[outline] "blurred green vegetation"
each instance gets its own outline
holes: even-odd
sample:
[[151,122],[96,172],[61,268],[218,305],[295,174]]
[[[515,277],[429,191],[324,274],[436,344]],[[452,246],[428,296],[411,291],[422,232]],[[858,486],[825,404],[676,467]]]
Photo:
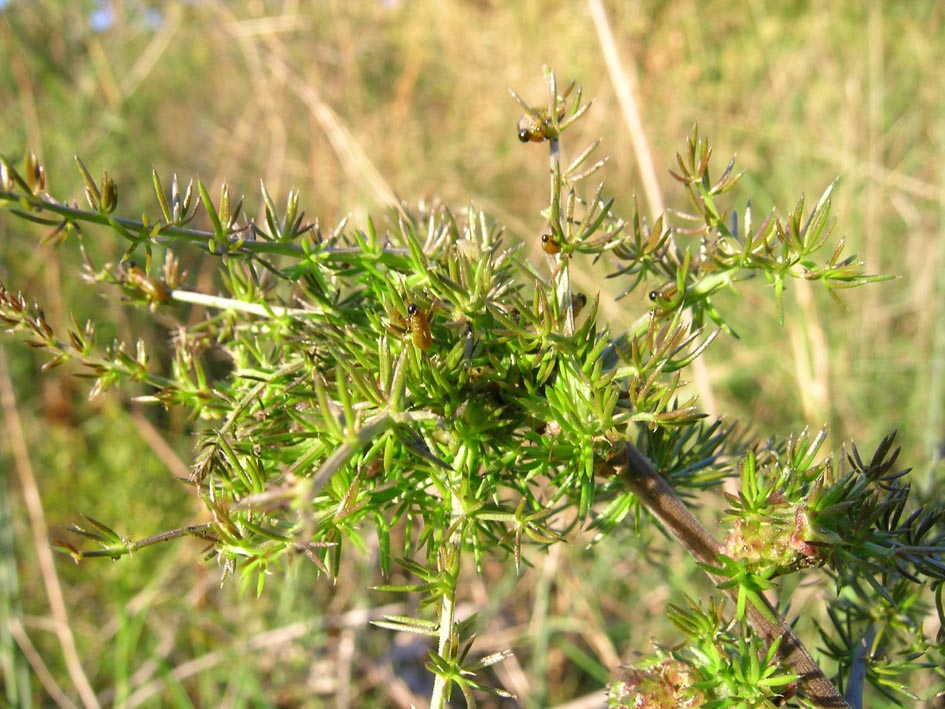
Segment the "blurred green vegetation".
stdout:
[[[529,100],[543,100],[542,64],[580,81],[596,102],[564,153],[602,135],[606,178],[618,214],[630,214],[634,194],[647,212],[638,162],[586,3],[404,0],[383,2],[14,0],[0,5],[0,152],[12,158],[34,148],[47,166],[51,194],[81,199],[81,180],[71,156],[80,155],[95,175],[106,168],[119,182],[121,214],[155,213],[148,170],[219,184],[224,179],[256,209],[261,178],[278,204],[297,187],[308,214],[329,229],[348,213],[356,226],[387,211],[392,193],[405,200],[483,206],[538,258],[547,180],[545,149],[518,142],[511,87]],[[686,210],[668,172],[695,121],[723,160],[733,153],[746,173],[732,204],[750,203],[757,222],[776,204],[786,212],[803,192],[812,204],[834,177],[841,177],[834,204],[838,232],[870,267],[902,278],[848,294],[844,308],[801,287],[789,292],[783,328],[764,283],[744,283],[741,297],[725,302],[741,340],[716,339],[696,386],[706,409],[771,436],[828,424],[833,448],[855,440],[868,448],[895,429],[921,486],[940,478],[945,434],[945,103],[937,73],[945,48],[945,5],[939,2],[738,3],[640,0],[606,5],[622,66],[636,77],[635,93],[666,206]],[[366,617],[389,599],[367,590],[377,579],[371,561],[345,568],[335,589],[313,580],[310,567],[293,568],[260,599],[240,595],[236,584],[219,584],[220,570],[200,563],[200,544],[186,540],[113,564],[55,560],[79,657],[99,700],[107,706],[404,706],[423,703],[424,646],[365,626]],[[530,556],[535,565],[517,579],[503,567],[487,567],[467,595],[483,611],[480,651],[513,647],[517,660],[498,666],[499,681],[529,707],[549,706],[593,692],[629,649],[647,646],[652,635],[669,644],[661,609],[702,577],[656,537],[641,542],[628,530],[587,551],[579,538],[568,549]],[[192,422],[129,405],[127,392],[87,403],[83,384],[63,368],[42,375],[28,351],[7,341],[3,346],[17,399],[17,410],[52,539],[86,513],[135,538],[203,518],[186,484]],[[169,334],[81,281],[77,249],[39,246],[42,231],[5,215],[0,220],[0,281],[41,301],[53,322],[110,310],[107,318],[157,342]],[[76,703],[75,677],[67,671],[15,466],[11,411],[4,410],[3,500],[10,518],[2,553],[16,552],[17,566],[7,566],[7,610],[21,604],[25,630],[53,679]],[[601,273],[576,262],[572,277],[577,288],[602,295],[602,317],[628,324],[645,309],[643,291],[618,302]],[[105,231],[87,233],[86,243],[98,261],[118,258],[123,247]],[[654,577],[643,554],[675,570],[666,587],[638,581]],[[181,254],[194,282],[206,278],[196,252]],[[52,706],[34,678],[38,706]],[[0,642],[5,661],[17,654]]]

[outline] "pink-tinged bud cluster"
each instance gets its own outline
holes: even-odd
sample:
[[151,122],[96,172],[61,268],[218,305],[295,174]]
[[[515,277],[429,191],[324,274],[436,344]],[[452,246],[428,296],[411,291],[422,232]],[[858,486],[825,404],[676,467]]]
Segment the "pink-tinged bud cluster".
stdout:
[[774,568],[777,573],[784,573],[816,565],[819,561],[816,548],[809,542],[816,538],[806,506],[786,502],[768,500],[773,503],[761,514],[754,514],[736,521],[732,531],[725,541],[723,553],[733,559],[746,559],[755,570]]
[[613,684],[610,689],[610,707],[617,709],[694,709],[703,706],[705,699],[704,694],[693,686],[702,680],[697,670],[674,659],[666,659],[657,665],[646,669],[630,668],[621,681]]

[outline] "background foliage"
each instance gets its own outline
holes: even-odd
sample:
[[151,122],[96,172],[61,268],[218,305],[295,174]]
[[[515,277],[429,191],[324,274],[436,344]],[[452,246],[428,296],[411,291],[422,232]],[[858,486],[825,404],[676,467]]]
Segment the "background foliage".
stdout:
[[[392,196],[483,207],[543,259],[538,237],[547,190],[544,151],[518,142],[510,86],[530,100],[542,100],[541,64],[579,79],[595,102],[572,145],[603,136],[607,179],[618,213],[628,214],[633,193],[646,204],[637,161],[586,5],[574,3],[467,3],[131,2],[33,2],[5,3],[0,14],[0,150],[9,157],[37,149],[54,179],[51,192],[81,196],[81,179],[69,160],[79,153],[95,175],[104,167],[122,184],[121,211],[131,214],[151,196],[147,168],[201,177],[214,194],[224,176],[235,193],[255,194],[260,176],[278,204],[296,187],[309,214],[329,228],[350,212],[355,226],[383,213]],[[696,120],[720,157],[736,153],[747,174],[736,189],[736,203],[750,200],[756,215],[793,202],[802,189],[812,201],[840,174],[834,214],[851,250],[866,258],[870,271],[902,274],[903,278],[857,291],[845,310],[803,287],[787,291],[797,310],[782,326],[762,284],[745,285],[734,322],[742,342],[715,341],[694,388],[706,409],[776,436],[827,422],[834,448],[854,437],[866,447],[894,429],[919,482],[935,484],[945,419],[943,290],[945,107],[934,73],[945,42],[942,4],[834,3],[827,7],[681,2],[616,3],[607,8],[624,70],[635,73],[645,138],[670,207],[686,208],[667,171]],[[366,588],[375,582],[370,558],[362,568],[349,556],[335,591],[315,582],[303,566],[260,598],[240,597],[235,583],[219,588],[219,569],[198,563],[200,544],[184,542],[116,564],[55,561],[73,635],[88,678],[103,700],[123,706],[284,704],[289,706],[422,704],[428,688],[410,684],[426,648],[403,640],[391,649],[386,631],[364,631],[365,614],[397,613]],[[640,543],[617,536],[587,552],[581,540],[538,556],[525,574],[490,566],[467,590],[470,602],[485,609],[480,650],[514,648],[517,660],[497,666],[502,685],[539,707],[591,693],[632,647],[666,635],[660,610],[684,588],[706,583],[656,536]],[[20,348],[5,348],[18,407],[4,410],[4,429],[22,428],[52,536],[85,511],[137,537],[189,522],[203,512],[172,476],[186,476],[191,455],[188,422],[125,406],[116,396],[85,402],[85,390],[63,368],[41,377]],[[7,219],[0,223],[0,275],[8,286],[42,299],[53,321],[115,309],[106,320],[146,322],[139,312],[102,300],[78,278],[74,253],[38,246],[39,232]],[[8,583],[30,624],[25,630],[56,680],[71,688],[57,627],[19,487],[6,475],[3,538]],[[601,294],[601,315],[617,327],[633,321],[646,305],[615,298],[596,272],[572,270],[576,288]],[[638,588],[641,555],[664,556],[670,586]],[[117,260],[121,247],[102,233],[88,242],[99,260]],[[187,266],[197,284],[210,275],[197,261]],[[631,622],[623,616],[627,597],[639,599]],[[0,462],[12,471],[15,442]],[[815,601],[797,593],[796,612]],[[234,658],[247,670],[234,677]]]

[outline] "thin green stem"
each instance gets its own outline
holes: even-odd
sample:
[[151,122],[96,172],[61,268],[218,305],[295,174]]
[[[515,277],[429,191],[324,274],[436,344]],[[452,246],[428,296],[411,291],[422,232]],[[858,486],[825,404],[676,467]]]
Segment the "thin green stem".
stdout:
[[[561,221],[561,194],[563,187],[560,154],[560,143],[557,137],[558,104],[557,89],[554,73],[550,71],[549,76],[550,93],[549,118],[553,123],[555,133],[549,140],[550,182],[550,200],[549,221],[553,239],[563,242],[565,229]],[[571,294],[568,257],[559,254],[551,258],[555,262],[552,280],[554,284],[560,312],[565,313],[564,335],[574,334],[574,316],[571,304]]]
[[[164,223],[149,224],[138,220],[122,218],[69,206],[51,199],[9,191],[0,191],[0,203],[19,204],[23,209],[12,207],[11,211],[29,220],[36,221],[40,219],[24,209],[48,212],[62,217],[62,222],[95,224],[127,234],[161,243],[174,239],[185,241],[206,249],[209,243],[215,236],[214,232]],[[239,235],[243,231],[256,236],[251,224],[231,233],[232,242],[239,245],[237,250],[242,253],[281,255],[300,260],[307,255],[307,250],[297,244],[254,239],[241,239]],[[328,248],[317,251],[319,258],[346,263],[364,260],[367,256],[363,249],[355,247],[342,248]],[[379,261],[392,265],[404,265],[409,257],[409,250],[405,248],[385,248],[379,250],[377,256]]]
[[[439,555],[440,575],[447,580],[448,584],[441,584],[442,591],[438,599],[439,608],[438,629],[438,655],[447,664],[452,664],[456,659],[459,640],[456,636],[455,609],[455,600],[460,568],[462,541],[462,524],[457,524],[455,530],[449,539],[445,541]],[[437,672],[430,704],[431,709],[444,709],[448,701],[453,679]]]
[[175,290],[170,292],[169,297],[175,301],[205,306],[212,309],[226,311],[235,311],[261,317],[303,319],[315,316],[325,315],[328,311],[324,310],[317,302],[312,302],[310,308],[289,308],[282,306],[248,302],[236,299],[183,290]]

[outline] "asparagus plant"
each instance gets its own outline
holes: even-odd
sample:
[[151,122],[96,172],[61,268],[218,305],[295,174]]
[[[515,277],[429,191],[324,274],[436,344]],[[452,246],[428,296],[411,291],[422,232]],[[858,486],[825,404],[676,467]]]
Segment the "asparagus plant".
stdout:
[[[549,198],[534,236],[549,258],[535,265],[482,210],[400,207],[382,222],[326,229],[305,219],[295,190],[280,209],[263,186],[261,220],[248,218],[225,184],[215,199],[203,182],[154,179],[155,209],[139,219],[118,217],[119,188],[106,172],[98,182],[78,158],[88,208],[47,194],[44,166],[30,153],[21,168],[3,159],[0,200],[10,214],[49,227],[48,240],[78,244],[90,285],[176,321],[167,367],[162,368],[141,341],[98,342],[96,322],[50,323],[39,305],[0,284],[0,320],[49,356],[45,369],[68,363],[91,380],[91,395],[122,386],[139,401],[185,410],[200,422],[190,484],[213,520],[134,541],[91,516],[72,530],[89,543],[60,539],[57,548],[75,558],[121,557],[145,546],[185,535],[200,537],[227,575],[262,593],[270,572],[298,556],[311,562],[313,573],[332,579],[345,553],[377,543],[378,588],[422,597],[416,616],[387,617],[377,626],[431,637],[428,669],[435,677],[430,707],[444,707],[457,689],[473,707],[477,692],[508,693],[487,683],[482,670],[508,655],[475,652],[475,618],[459,618],[455,606],[464,575],[489,556],[521,564],[523,546],[546,548],[566,540],[575,525],[590,526],[601,537],[627,525],[657,523],[691,554],[719,589],[706,603],[679,597],[666,613],[688,641],[659,648],[614,678],[609,697],[613,707],[860,706],[865,681],[896,702],[908,698],[907,672],[941,663],[942,637],[925,633],[921,620],[933,608],[942,624],[943,507],[914,502],[891,435],[866,459],[854,448],[835,459],[822,453],[825,433],[806,430],[779,442],[707,418],[683,388],[687,370],[730,326],[717,303],[717,294],[753,277],[769,282],[779,310],[790,279],[804,279],[835,292],[876,281],[832,234],[832,183],[810,209],[803,197],[784,217],[773,212],[755,224],[750,209],[733,212],[729,193],[740,179],[731,160],[716,178],[708,141],[693,128],[672,172],[693,210],[646,219],[633,204],[624,218],[602,184],[585,188],[602,166],[593,143],[564,165],[560,143],[589,107],[577,85],[561,89],[549,70],[547,106],[521,103],[520,140],[549,147]],[[836,670],[828,676],[792,628],[782,606],[770,600],[780,577],[816,573],[836,587],[821,641]],[[621,301],[639,314],[621,329],[601,320],[596,293],[580,294],[571,287],[571,265],[587,259],[606,260],[620,296],[647,294]],[[219,292],[190,289],[180,264],[201,251],[218,264]],[[126,246],[118,263],[95,264],[85,243],[103,227]],[[690,507],[720,505],[714,534],[697,520]],[[396,564],[414,580],[401,585],[386,581]],[[230,364],[224,373],[206,363],[221,352]]]

